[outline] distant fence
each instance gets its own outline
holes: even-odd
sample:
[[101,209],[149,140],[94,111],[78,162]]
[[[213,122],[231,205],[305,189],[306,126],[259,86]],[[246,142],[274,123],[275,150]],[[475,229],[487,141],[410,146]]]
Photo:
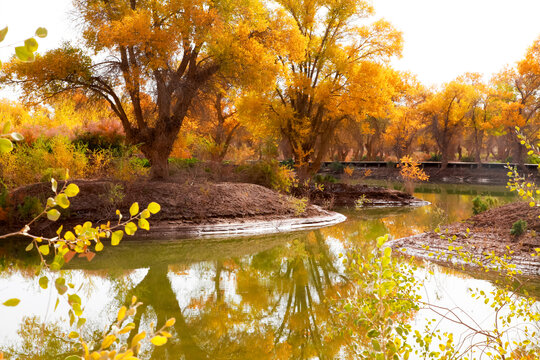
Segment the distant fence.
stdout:
[[[448,162],[447,168],[482,169],[500,169],[504,170],[508,164],[504,163],[497,163],[489,162],[485,163],[467,162]],[[338,163],[347,166],[365,168],[385,168],[389,167],[392,168],[397,166],[397,163],[393,162],[379,161],[344,161]],[[419,163],[422,168],[441,168],[441,162],[433,161],[425,161]],[[531,171],[537,170],[539,165],[537,164],[523,164],[527,169]],[[322,169],[327,168],[334,162],[323,162]],[[518,166],[518,163],[510,163],[509,166]]]

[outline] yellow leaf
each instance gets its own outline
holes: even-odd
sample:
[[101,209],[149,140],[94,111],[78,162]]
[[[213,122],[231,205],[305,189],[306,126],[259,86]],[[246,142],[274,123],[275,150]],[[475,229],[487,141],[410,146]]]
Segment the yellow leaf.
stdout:
[[134,336],[133,340],[132,338],[131,346],[132,348],[136,346],[140,341],[146,337],[146,332],[142,332]]
[[157,335],[151,339],[151,343],[155,345],[156,346],[160,346],[164,345],[167,341],[167,339],[165,336]]
[[95,247],[95,251],[97,251],[98,252],[103,250],[104,246],[102,242],[97,242],[99,243],[96,243]]
[[124,319],[126,315],[127,308],[124,306],[122,306],[118,313],[117,320],[118,321],[120,321]]
[[150,213],[154,214],[158,213],[161,209],[161,208],[159,204],[155,202],[151,202],[148,206],[148,211],[149,209]]
[[101,347],[102,349],[106,349],[110,347],[116,339],[116,336],[111,334],[111,335],[106,336],[103,342],[102,343]]
[[[122,230],[118,230],[114,232],[111,237],[111,245],[115,246],[119,244],[123,237],[124,233]],[[127,229],[127,226],[126,227]]]
[[132,217],[137,215],[139,211],[139,206],[138,202],[134,202],[136,203],[133,203],[129,210],[130,214]]
[[175,318],[172,318],[168,319],[165,325],[166,327],[170,327],[174,325],[175,323]]
[[48,255],[50,251],[49,246],[50,245],[40,245],[42,246],[38,246],[40,247],[38,248],[40,252],[44,255]]

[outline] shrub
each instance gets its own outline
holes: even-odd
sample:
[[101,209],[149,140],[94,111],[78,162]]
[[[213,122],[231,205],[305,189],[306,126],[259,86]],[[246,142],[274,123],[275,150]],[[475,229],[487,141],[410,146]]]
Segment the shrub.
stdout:
[[461,156],[463,157],[459,160],[462,162],[474,162],[477,160],[472,156]]
[[72,144],[67,137],[58,136],[48,140],[41,138],[31,145],[19,143],[13,151],[0,157],[0,178],[10,187],[19,186],[42,181],[47,181],[53,176],[57,179],[64,179],[66,171],[64,170],[69,170],[70,176],[76,178],[83,178],[89,169],[87,156],[85,148]]
[[329,164],[329,167],[330,171],[336,174],[342,174],[345,168],[343,164],[339,162],[333,162]]
[[75,146],[84,147],[90,151],[94,152],[99,151],[105,149],[110,150],[117,156],[121,156],[124,149],[124,136],[120,135],[110,136],[105,136],[101,134],[95,133],[87,132],[80,134],[74,139],[73,143]]
[[308,203],[308,199],[306,198],[300,198],[292,197],[292,195],[289,199],[290,204],[293,208],[295,215],[298,216],[304,214],[307,208]]
[[36,197],[32,196],[26,196],[21,204],[17,207],[17,211],[19,216],[21,220],[30,220],[36,217],[42,213],[44,209],[44,207],[40,200]]
[[489,196],[476,196],[472,201],[473,206],[472,211],[473,209],[473,214],[479,214],[490,209],[499,205],[499,201],[497,198]]
[[295,162],[294,161],[291,157],[290,159],[280,161],[280,165],[283,166],[284,166],[292,170],[293,169],[294,169]]
[[441,161],[442,159],[442,155],[440,154],[439,154],[434,153],[430,154],[430,156],[427,161]]
[[179,169],[183,169],[192,168],[196,166],[200,161],[196,158],[189,158],[185,159],[181,158],[169,158],[168,161],[169,165],[175,167]]
[[252,164],[239,166],[236,171],[246,177],[247,181],[267,187],[278,191],[289,192],[292,186],[296,185],[296,179],[293,170],[279,164],[276,160],[267,160],[261,161]]
[[337,181],[337,180],[334,176],[327,174],[326,175],[320,174],[316,174],[313,178],[314,182],[318,184],[336,183]]
[[524,220],[519,220],[514,223],[513,224],[511,229],[510,232],[511,235],[518,236],[522,235],[526,231],[527,227],[527,222]]

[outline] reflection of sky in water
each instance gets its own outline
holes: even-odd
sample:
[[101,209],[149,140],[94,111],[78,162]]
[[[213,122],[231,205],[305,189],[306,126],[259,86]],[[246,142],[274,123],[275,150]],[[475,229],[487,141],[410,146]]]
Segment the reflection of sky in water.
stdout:
[[[277,329],[281,324],[292,294],[305,288],[311,309],[310,322],[328,322],[321,307],[326,290],[324,278],[334,285],[343,286],[342,274],[344,267],[339,256],[354,248],[370,252],[376,237],[389,233],[394,237],[407,236],[431,229],[440,224],[461,220],[471,215],[471,201],[475,194],[456,194],[453,186],[452,193],[420,193],[415,194],[433,205],[412,209],[369,209],[358,211],[345,211],[349,218],[345,223],[315,232],[298,234],[299,241],[286,239],[273,248],[247,255],[243,252],[237,257],[232,246],[217,258],[212,250],[206,256],[204,240],[198,245],[195,258],[165,266],[159,263],[160,255],[169,248],[164,244],[155,254],[148,247],[134,254],[133,263],[144,263],[147,268],[137,270],[116,268],[108,275],[109,270],[98,272],[79,270],[66,270],[67,276],[79,291],[85,307],[84,316],[88,318],[88,328],[98,331],[114,320],[119,307],[131,299],[131,292],[146,280],[154,268],[155,281],[160,281],[160,270],[164,277],[157,289],[150,284],[143,284],[151,287],[150,299],[141,321],[142,329],[161,315],[171,316],[175,311],[162,308],[160,286],[169,286],[176,299],[183,320],[195,339],[203,343],[212,340],[204,339],[205,331],[211,330],[211,319],[222,311],[225,317],[222,322],[231,321],[230,335],[254,332],[267,327]],[[15,344],[18,338],[16,333],[24,316],[35,314],[47,322],[60,322],[67,333],[67,305],[63,300],[54,312],[55,290],[40,290],[37,278],[31,278],[32,270],[11,270],[0,275],[0,303],[11,297],[20,297],[21,303],[15,308],[0,307],[0,347]],[[488,281],[474,279],[457,272],[434,267],[435,276],[427,276],[425,282],[425,298],[441,306],[465,309],[480,325],[488,327],[493,324],[493,309],[478,301],[472,301],[468,288],[479,288],[489,292],[494,286]],[[414,327],[420,329],[425,325],[425,318],[431,315],[421,311],[414,320]],[[440,330],[461,333],[462,329],[447,321],[440,323]],[[239,239],[237,248],[245,247],[247,239]],[[287,327],[295,326],[299,320],[291,319]],[[171,253],[178,252],[180,259],[186,257],[170,246]],[[338,350],[334,355],[344,354]],[[419,270],[418,276],[426,273]],[[219,281],[215,280],[219,271]]]

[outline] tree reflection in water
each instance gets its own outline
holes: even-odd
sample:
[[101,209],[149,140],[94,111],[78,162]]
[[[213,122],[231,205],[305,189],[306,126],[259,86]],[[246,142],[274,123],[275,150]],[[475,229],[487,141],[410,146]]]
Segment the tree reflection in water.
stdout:
[[[336,259],[320,231],[314,231],[283,246],[240,259],[218,260],[212,262],[213,278],[213,289],[200,298],[191,298],[191,306],[181,309],[169,278],[171,274],[167,265],[152,265],[145,277],[132,291],[126,292],[126,301],[135,294],[144,305],[139,309],[135,322],[144,329],[144,318],[150,318],[159,325],[171,317],[176,317],[173,337],[166,346],[154,348],[150,359],[306,359],[316,357],[323,359],[335,359],[347,340],[335,334],[337,312],[332,310],[331,299],[351,285],[336,269]],[[226,296],[222,281],[228,276],[235,281],[235,294]]]

